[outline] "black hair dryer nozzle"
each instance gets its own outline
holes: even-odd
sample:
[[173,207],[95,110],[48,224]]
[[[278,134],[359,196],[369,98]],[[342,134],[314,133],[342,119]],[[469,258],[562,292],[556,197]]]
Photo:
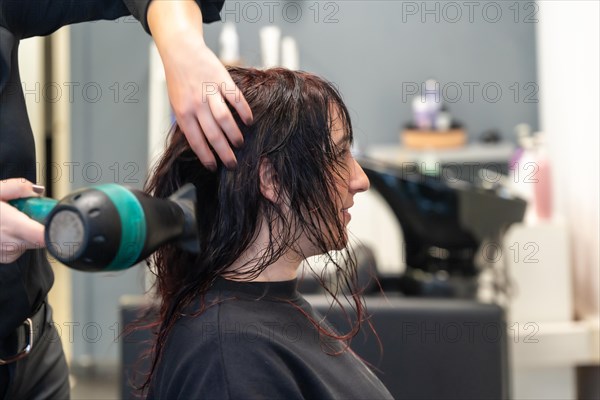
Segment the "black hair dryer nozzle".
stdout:
[[142,191],[129,189],[116,184],[106,184],[74,192],[63,199],[51,210],[46,219],[45,238],[48,250],[57,260],[75,269],[85,271],[115,271],[129,268],[146,258],[164,244],[173,242],[183,250],[194,253],[198,252],[196,216],[196,188],[191,184],[185,185],[166,200],[149,196]]

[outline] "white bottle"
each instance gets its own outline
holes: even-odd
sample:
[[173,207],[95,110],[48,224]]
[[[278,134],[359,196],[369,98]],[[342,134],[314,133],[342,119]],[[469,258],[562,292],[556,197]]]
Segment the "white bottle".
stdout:
[[223,64],[228,65],[240,65],[239,37],[236,30],[235,24],[231,22],[225,22],[219,38],[220,48],[220,59]]
[[295,38],[288,36],[284,36],[281,42],[281,63],[282,67],[292,70],[299,70],[299,53],[297,44]]
[[272,25],[261,28],[259,32],[261,45],[262,59],[263,68],[270,68],[279,66],[281,29],[279,27]]

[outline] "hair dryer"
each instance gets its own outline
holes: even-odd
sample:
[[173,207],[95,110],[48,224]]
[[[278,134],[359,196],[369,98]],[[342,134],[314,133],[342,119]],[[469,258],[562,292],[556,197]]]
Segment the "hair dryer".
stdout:
[[196,217],[196,188],[191,184],[186,184],[167,199],[154,198],[138,190],[131,189],[115,184],[103,184],[74,192],[59,201],[47,198],[26,198],[9,201],[9,203],[32,218],[45,224],[45,241],[49,253],[62,263],[72,268],[83,271],[115,271],[129,268],[150,255],[161,245],[173,242],[184,250],[194,253],[198,253]]

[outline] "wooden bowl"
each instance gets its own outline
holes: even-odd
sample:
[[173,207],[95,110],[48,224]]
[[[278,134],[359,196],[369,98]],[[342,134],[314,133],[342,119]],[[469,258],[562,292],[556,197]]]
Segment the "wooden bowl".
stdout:
[[446,131],[422,130],[405,129],[401,134],[401,140],[404,146],[416,149],[439,148],[455,148],[464,146],[467,141],[467,135],[463,129],[453,129]]

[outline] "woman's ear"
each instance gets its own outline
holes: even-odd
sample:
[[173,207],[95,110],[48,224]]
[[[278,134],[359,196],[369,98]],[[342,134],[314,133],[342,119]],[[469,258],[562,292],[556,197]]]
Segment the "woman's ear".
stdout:
[[260,189],[262,194],[265,198],[273,203],[277,203],[278,199],[279,187],[277,181],[277,175],[271,163],[267,158],[263,158],[260,163],[259,169],[260,185]]

